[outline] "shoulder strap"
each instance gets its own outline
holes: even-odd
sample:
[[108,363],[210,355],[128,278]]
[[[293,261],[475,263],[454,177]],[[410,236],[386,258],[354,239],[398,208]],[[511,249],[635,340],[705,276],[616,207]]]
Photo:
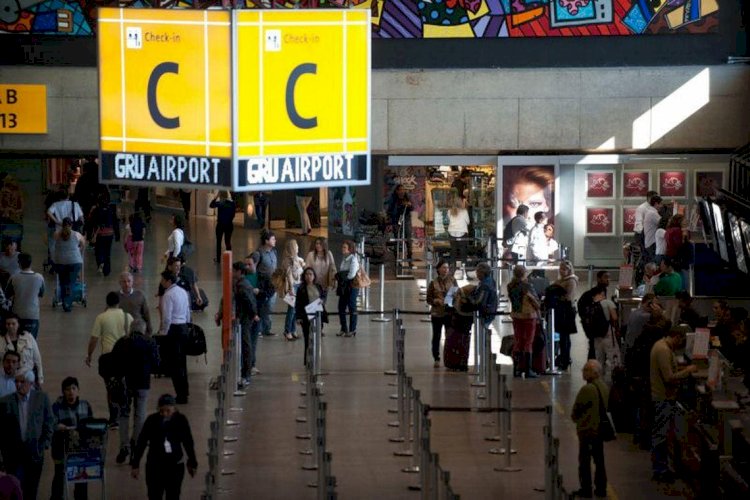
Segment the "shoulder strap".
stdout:
[[603,397],[601,392],[597,384],[593,382],[592,381],[592,385],[594,385],[596,390],[598,394],[599,404],[600,415],[600,419],[605,418],[606,418],[606,407],[604,404]]

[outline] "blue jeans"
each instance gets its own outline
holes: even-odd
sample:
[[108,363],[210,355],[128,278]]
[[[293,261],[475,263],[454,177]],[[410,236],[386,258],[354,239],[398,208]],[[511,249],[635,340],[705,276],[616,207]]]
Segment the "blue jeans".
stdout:
[[[149,391],[149,389],[127,389],[127,400],[122,404],[118,405],[118,417],[120,444],[121,448],[128,447],[132,441],[137,441],[146,417],[146,407]],[[132,436],[130,433],[129,424],[131,404],[133,408],[133,417]]]
[[[357,300],[360,289],[349,287],[348,291],[339,296],[338,306],[338,310],[341,328],[341,331],[350,333],[356,331],[357,325]],[[347,329],[346,313],[347,307],[349,311],[349,326]]]
[[73,287],[76,283],[81,270],[82,264],[56,264],[55,266],[59,281],[59,298],[62,303],[63,309],[67,311],[71,310],[73,299]]
[[22,332],[26,331],[31,334],[36,341],[38,335],[39,327],[39,320],[29,319],[25,319],[19,318],[19,330]]
[[[296,320],[295,308],[287,305],[287,309],[285,319],[285,333],[294,333],[296,329],[295,318]],[[296,295],[300,285],[296,285],[293,287],[295,295]]]
[[653,413],[652,436],[652,446],[651,450],[652,468],[654,474],[661,474],[669,471],[668,442],[668,435],[670,431],[674,427],[674,423],[676,407],[676,401],[665,400],[663,401],[653,401],[654,415]]
[[275,304],[277,298],[277,294],[275,292],[271,297],[266,300],[260,307],[260,322],[261,332],[263,335],[267,335],[271,333],[272,324],[272,320],[270,314]]

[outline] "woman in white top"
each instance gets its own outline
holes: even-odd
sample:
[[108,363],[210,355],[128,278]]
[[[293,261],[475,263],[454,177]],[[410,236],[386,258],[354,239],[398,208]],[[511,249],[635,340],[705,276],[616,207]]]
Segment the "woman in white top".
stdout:
[[30,371],[36,369],[36,373],[38,386],[41,386],[44,380],[42,361],[37,342],[31,334],[25,331],[19,332],[19,318],[15,314],[11,313],[5,319],[6,332],[4,336],[0,336],[0,352],[13,351],[18,352],[20,357],[20,361],[17,375],[22,375]]
[[167,250],[164,254],[163,261],[170,257],[181,257],[182,249],[185,240],[184,231],[184,217],[180,214],[174,214],[172,217],[172,221],[173,229],[168,238],[167,242],[168,246]]
[[[327,240],[321,236],[315,239],[311,248],[305,259],[305,265],[314,269],[316,276],[316,283],[321,286],[325,293],[329,289],[333,288],[335,284],[336,266],[332,252],[329,250]],[[323,297],[324,302],[326,297]]]
[[83,252],[85,248],[85,239],[82,234],[73,230],[71,218],[63,218],[62,229],[54,234],[54,238],[56,242],[53,256],[53,260],[55,264],[55,269],[58,275],[59,281],[58,300],[62,303],[64,312],[70,312],[72,308],[73,292],[73,287],[78,281],[78,277],[81,271],[83,260]]
[[[337,284],[337,288],[336,292],[339,297],[338,306],[338,310],[341,328],[338,336],[354,337],[356,335],[357,319],[357,300],[359,292],[359,288],[354,288],[352,283],[359,270],[360,264],[356,254],[356,246],[354,242],[350,240],[345,240],[342,245],[342,251],[343,259],[341,263],[339,272],[336,274]],[[346,311],[348,307],[349,313],[349,323],[347,327]]]
[[[305,264],[304,260],[298,256],[299,247],[296,240],[292,238],[287,241],[281,263],[280,268],[285,271],[285,286],[284,295],[296,295],[301,282]],[[297,339],[295,320],[295,310],[293,306],[288,305],[285,320],[285,328],[284,335],[285,339],[290,341]]]
[[655,233],[655,261],[657,265],[662,261],[666,254],[666,224],[667,220],[663,218],[662,219],[659,224],[659,226]]
[[458,261],[465,262],[466,257],[467,241],[458,241],[457,238],[467,238],[469,231],[470,218],[468,210],[464,206],[463,200],[459,195],[454,195],[451,208],[448,213],[449,223],[448,228],[448,232],[450,236],[451,252],[453,259],[454,268],[458,265]]

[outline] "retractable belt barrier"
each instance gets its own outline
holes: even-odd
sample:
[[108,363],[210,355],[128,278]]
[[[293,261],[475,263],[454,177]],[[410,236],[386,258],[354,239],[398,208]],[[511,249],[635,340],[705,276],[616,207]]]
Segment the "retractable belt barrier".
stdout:
[[306,399],[299,405],[299,409],[306,410],[305,415],[296,418],[296,422],[308,425],[306,431],[295,436],[299,440],[309,440],[310,447],[300,450],[299,454],[310,457],[308,462],[302,465],[302,469],[308,471],[317,471],[316,479],[307,483],[308,487],[317,488],[317,500],[334,500],[338,497],[335,490],[336,484],[336,478],[331,473],[332,454],[326,450],[326,429],[327,403],[320,400],[324,394],[323,389],[321,367],[321,357],[322,319],[321,312],[316,312],[311,322],[311,328],[305,362],[305,388],[300,394]]
[[208,441],[208,469],[205,476],[204,490],[201,498],[205,500],[213,500],[218,494],[229,491],[221,487],[221,480],[222,476],[234,475],[235,471],[223,468],[223,460],[234,455],[234,451],[227,446],[238,441],[238,437],[227,434],[227,427],[239,427],[239,422],[228,418],[229,412],[240,412],[244,409],[240,406],[229,406],[230,400],[227,393],[231,391],[232,403],[237,403],[239,398],[246,395],[240,383],[240,369],[239,362],[241,358],[238,351],[241,345],[240,336],[240,328],[238,322],[233,322],[231,332],[228,349],[224,352],[223,360],[220,371],[215,383],[217,403],[214,412],[214,419],[210,423],[210,429]]
[[484,407],[474,406],[432,406],[422,402],[420,391],[414,388],[412,377],[407,375],[405,365],[405,350],[406,334],[402,316],[411,312],[395,309],[394,314],[393,334],[394,356],[394,369],[385,373],[397,375],[397,393],[390,397],[397,400],[397,409],[388,411],[399,414],[397,420],[389,422],[388,427],[398,428],[398,434],[388,440],[402,445],[394,452],[394,456],[411,458],[410,464],[400,470],[405,473],[419,473],[419,483],[409,486],[409,490],[420,490],[422,499],[458,499],[450,484],[450,474],[440,466],[439,456],[430,450],[430,413],[447,412],[469,412],[496,413],[496,435],[484,438],[488,441],[500,441],[503,447],[489,449],[489,454],[504,455],[503,463],[493,469],[499,472],[520,472],[522,468],[512,464],[512,456],[518,452],[512,448],[512,412],[545,413],[547,422],[543,428],[545,452],[545,473],[543,489],[546,500],[560,500],[568,497],[559,468],[559,439],[553,435],[552,406],[536,407],[513,407],[512,402],[512,392],[507,375],[501,373],[501,366],[497,362],[497,355],[491,352],[491,336],[475,315],[475,346],[483,346],[482,353],[477,359],[483,361],[477,368],[477,381],[483,381],[487,403]]

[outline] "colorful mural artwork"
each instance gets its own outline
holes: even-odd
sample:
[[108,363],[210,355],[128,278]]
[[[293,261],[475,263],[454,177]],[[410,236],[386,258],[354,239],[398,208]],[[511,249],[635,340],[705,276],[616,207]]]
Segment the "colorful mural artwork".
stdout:
[[111,0],[0,0],[0,33],[87,36],[96,34],[96,7],[118,5],[136,8],[203,8],[239,5],[245,8],[361,8],[372,10],[372,38],[400,39],[439,38],[489,38],[615,36],[683,33],[712,33],[718,29],[719,0],[291,0],[139,0],[118,2]]

